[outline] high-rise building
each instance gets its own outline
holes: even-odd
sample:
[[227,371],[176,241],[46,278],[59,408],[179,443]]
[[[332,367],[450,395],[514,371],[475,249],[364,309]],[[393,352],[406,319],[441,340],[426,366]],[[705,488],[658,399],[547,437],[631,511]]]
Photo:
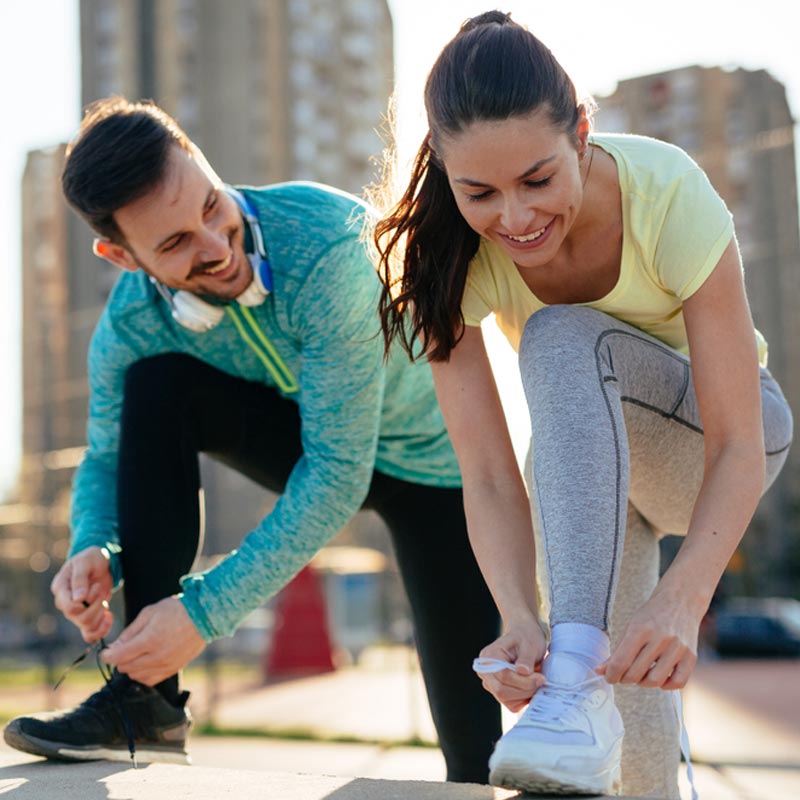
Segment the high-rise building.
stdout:
[[[598,99],[597,130],[645,134],[671,142],[685,149],[703,168],[733,214],[744,266],[748,294],[755,323],[769,341],[769,368],[779,381],[796,416],[800,413],[800,314],[796,311],[800,290],[800,245],[793,118],[787,102],[784,86],[763,70],[704,68],[694,66],[621,81],[613,95]],[[800,555],[800,447],[791,449],[785,469],[762,502],[744,546],[751,573],[761,585],[746,588],[776,591],[800,591],[796,576]]]
[[56,508],[49,520],[65,535],[68,503],[65,480],[79,459],[81,446],[85,440],[87,393],[86,376],[86,353],[93,326],[116,276],[110,266],[101,264],[90,255],[91,234],[62,200],[60,178],[65,146],[29,152],[22,182],[22,244],[23,454],[20,499],[32,508]]
[[[90,232],[63,201],[59,184],[65,146],[29,152],[22,180],[21,204],[22,230],[22,314],[23,414],[22,459],[16,510],[18,523],[2,527],[4,567],[10,568],[3,577],[4,591],[0,592],[0,612],[6,607],[44,634],[52,631],[48,585],[58,561],[66,555],[68,540],[69,487],[74,469],[82,454],[85,437],[87,396],[86,353],[91,332],[115,277],[113,270],[92,257]],[[27,585],[32,581],[40,588],[33,590]],[[43,576],[38,582],[33,577],[37,572]],[[12,597],[5,589],[15,587]],[[14,570],[23,565],[29,569]]]
[[382,151],[378,133],[392,87],[393,71],[392,23],[386,0],[233,0],[223,3],[207,0],[81,0],[82,96],[84,104],[115,93],[132,99],[151,98],[173,115],[208,157],[223,179],[233,183],[268,183],[291,179],[314,179],[357,193],[374,176],[371,158]]
[[[295,179],[319,180],[357,193],[373,179],[373,160],[383,149],[379,134],[392,85],[393,67],[392,25],[386,0],[229,0],[80,0],[83,104],[112,94],[155,100],[177,119],[226,182],[260,184]],[[88,395],[86,360],[89,339],[116,276],[116,270],[90,254],[92,236],[86,225],[66,207],[59,188],[65,147],[30,153],[23,183],[23,473],[20,506],[30,509],[54,509],[45,526],[56,557],[65,555],[70,481],[84,441]],[[239,476],[207,461],[202,467],[208,504],[206,523],[211,551],[220,552],[233,547],[264,513],[273,500]],[[23,528],[6,526],[5,537],[16,536]]]

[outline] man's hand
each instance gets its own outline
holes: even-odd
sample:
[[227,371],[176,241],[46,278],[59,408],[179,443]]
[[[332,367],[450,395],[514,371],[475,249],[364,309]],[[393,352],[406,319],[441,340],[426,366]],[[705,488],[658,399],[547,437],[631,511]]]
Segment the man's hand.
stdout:
[[170,597],[144,608],[109,647],[101,652],[102,659],[138,682],[152,686],[175,674],[203,651],[206,644],[190,618],[181,601],[176,597]]
[[53,579],[51,586],[55,605],[67,619],[78,627],[84,640],[89,643],[97,641],[110,631],[113,621],[113,615],[108,606],[113,587],[113,583],[108,556],[104,550],[99,547],[90,547],[67,560]]
[[497,659],[516,665],[514,670],[508,668],[492,673],[480,674],[483,686],[489,692],[501,703],[513,712],[519,711],[527,705],[531,698],[545,682],[545,677],[534,669],[541,663],[546,651],[546,637],[537,621],[524,625],[518,625],[507,630],[505,634],[480,651],[480,658]]

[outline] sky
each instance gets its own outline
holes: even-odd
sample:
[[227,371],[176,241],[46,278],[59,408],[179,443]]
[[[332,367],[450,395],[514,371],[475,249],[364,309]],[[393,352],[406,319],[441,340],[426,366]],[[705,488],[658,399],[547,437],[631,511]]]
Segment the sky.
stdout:
[[[727,0],[671,0],[663,3],[634,0],[612,0],[604,4],[582,0],[556,4],[514,0],[497,6],[525,25],[549,47],[575,81],[580,93],[611,94],[619,80],[692,64],[767,70],[786,85],[793,114],[800,114],[800,71],[796,23],[788,18],[790,4],[782,0],[768,0],[736,6]],[[78,0],[30,0],[0,3],[0,71],[4,108],[0,146],[0,357],[4,386],[0,394],[0,500],[13,483],[20,452],[20,240],[19,195],[26,152],[70,139],[80,120]],[[489,0],[388,0],[394,19],[398,133],[401,162],[409,159],[425,132],[421,98],[425,76],[440,50],[466,18],[494,7]],[[523,416],[512,357],[497,343],[492,350],[509,414]]]

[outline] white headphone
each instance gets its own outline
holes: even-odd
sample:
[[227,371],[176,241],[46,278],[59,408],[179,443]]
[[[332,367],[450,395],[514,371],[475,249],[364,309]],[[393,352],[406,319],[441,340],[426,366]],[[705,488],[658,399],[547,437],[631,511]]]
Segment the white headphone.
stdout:
[[[241,305],[251,307],[261,305],[272,290],[272,281],[270,267],[256,212],[246,197],[233,187],[225,186],[225,190],[236,202],[249,229],[255,252],[246,253],[253,270],[253,280],[246,290],[235,299]],[[190,292],[183,290],[173,291],[151,276],[151,282],[170,307],[173,318],[184,327],[199,333],[207,332],[217,326],[225,316],[225,307],[213,304]]]

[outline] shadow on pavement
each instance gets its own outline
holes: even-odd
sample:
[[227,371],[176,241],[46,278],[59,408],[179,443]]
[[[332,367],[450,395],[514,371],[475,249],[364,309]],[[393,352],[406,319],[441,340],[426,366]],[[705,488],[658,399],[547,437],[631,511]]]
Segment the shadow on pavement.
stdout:
[[422,781],[399,781],[356,778],[325,796],[324,800],[389,800],[405,800],[411,798],[429,800],[510,800],[521,796],[515,791],[493,788],[489,786],[474,784],[453,784]]
[[[110,800],[109,788],[103,781],[108,777],[131,769],[129,764],[103,761],[82,763],[80,769],[76,769],[76,764],[42,760],[33,762],[0,767],[0,795],[6,795],[14,800],[38,800],[57,796],[63,798],[79,797],[83,800]],[[114,800],[132,800],[115,793]]]

